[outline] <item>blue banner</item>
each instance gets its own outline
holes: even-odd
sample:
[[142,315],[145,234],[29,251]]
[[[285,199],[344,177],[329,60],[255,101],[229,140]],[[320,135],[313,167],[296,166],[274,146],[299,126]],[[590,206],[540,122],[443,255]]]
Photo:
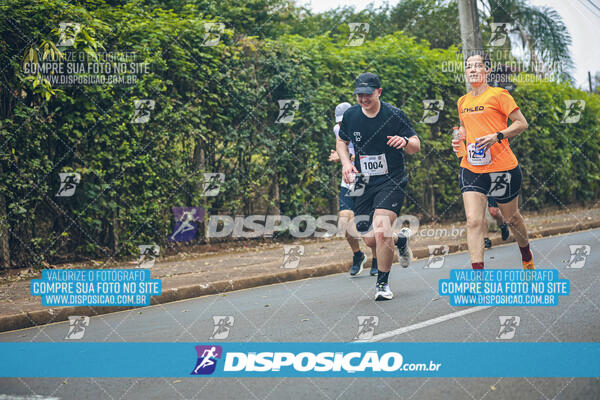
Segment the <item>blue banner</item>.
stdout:
[[559,296],[570,295],[570,282],[566,279],[559,279],[559,272],[555,269],[526,270],[510,269],[490,269],[480,270],[452,269],[449,279],[440,279],[438,283],[438,291],[441,296],[449,296],[451,306],[555,306],[559,304]]
[[150,279],[150,269],[101,269],[95,270],[73,269],[65,270],[43,270],[41,279],[32,279],[30,285],[30,292],[32,296],[41,296],[43,306],[147,306],[151,304],[151,296],[156,296],[161,294],[162,287],[160,279]]
[[312,377],[600,377],[600,343],[321,343],[195,343],[80,343],[0,343],[0,353],[3,361],[0,365],[0,377],[199,377]]

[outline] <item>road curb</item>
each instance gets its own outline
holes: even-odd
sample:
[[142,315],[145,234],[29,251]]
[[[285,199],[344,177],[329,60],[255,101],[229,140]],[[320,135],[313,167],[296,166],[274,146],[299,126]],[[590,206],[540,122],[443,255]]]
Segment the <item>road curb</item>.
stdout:
[[[198,284],[165,290],[160,296],[152,297],[151,304],[156,305],[182,300],[232,291],[328,275],[339,273],[347,273],[349,266],[347,262],[337,262],[313,267],[289,270],[253,277],[219,281],[203,284]],[[72,315],[96,316],[141,307],[65,307],[61,308],[41,310],[4,316],[0,316],[0,332],[22,329],[36,326],[65,321]],[[543,229],[529,235],[533,238],[538,238],[600,228],[600,220],[593,222]],[[429,251],[427,247],[413,248],[413,257],[418,258],[429,258]],[[465,241],[459,244],[449,245],[449,253],[454,253],[468,249]],[[515,241],[512,235],[506,242],[498,238],[492,239],[493,245],[506,244]]]

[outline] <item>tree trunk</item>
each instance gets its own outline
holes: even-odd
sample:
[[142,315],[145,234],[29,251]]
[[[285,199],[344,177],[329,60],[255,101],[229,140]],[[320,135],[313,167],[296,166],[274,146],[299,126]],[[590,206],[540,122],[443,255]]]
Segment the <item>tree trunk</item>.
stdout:
[[430,213],[432,221],[438,220],[437,219],[435,207],[435,198],[434,187],[431,183],[429,186],[430,190]]
[[[203,184],[200,183],[200,172],[205,171],[206,157],[204,146],[204,142],[201,136],[199,136],[195,145],[193,155],[193,175],[197,177],[196,193],[202,193],[203,189]],[[207,207],[208,205],[206,196],[202,196],[202,207],[205,211],[204,218],[198,222],[198,233],[203,237],[198,239],[204,239],[208,243],[210,239],[207,234],[207,225],[205,222],[208,214]]]
[[[482,41],[476,0],[458,0],[459,19],[463,51],[463,55],[465,60],[471,55],[478,51],[481,51],[483,46]],[[465,80],[467,92],[471,90],[470,84]]]
[[269,198],[273,200],[268,203],[266,214],[269,215],[281,215],[280,206],[280,193],[279,189],[278,172],[273,177],[273,183],[271,186],[269,193]]
[[[10,255],[8,222],[7,218],[6,205],[6,200],[4,195],[0,193],[0,258],[1,262],[0,266],[6,268],[10,268],[11,259]],[[1,173],[1,166],[0,168],[0,175]]]
[[339,191],[340,184],[336,175],[333,175],[330,181],[331,183],[331,187],[336,187],[338,190],[336,190],[337,195],[330,199],[329,204],[329,213],[333,215],[338,213],[339,195]]
[[114,208],[113,210],[112,231],[112,236],[113,254],[116,256],[119,252],[119,227],[118,212],[118,208]]

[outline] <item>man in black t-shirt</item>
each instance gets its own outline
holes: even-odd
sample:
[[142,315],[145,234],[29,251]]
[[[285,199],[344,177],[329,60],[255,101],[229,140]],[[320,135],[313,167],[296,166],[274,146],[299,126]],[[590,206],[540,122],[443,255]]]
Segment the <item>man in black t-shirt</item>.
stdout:
[[[411,154],[420,151],[420,142],[406,115],[400,110],[387,103],[380,101],[382,90],[378,76],[372,73],[363,73],[357,77],[355,92],[358,104],[351,107],[344,113],[336,146],[343,167],[342,174],[345,182],[354,183],[355,187],[352,191],[356,195],[354,212],[357,229],[362,235],[366,245],[372,249],[378,260],[378,273],[375,300],[389,300],[394,297],[387,283],[393,258],[394,245],[398,248],[401,267],[408,267],[412,256],[408,243],[410,232],[407,228],[403,228],[399,235],[393,235],[392,228],[403,204],[407,183],[407,177],[404,164],[404,153]],[[351,141],[355,150],[355,160],[353,165],[350,159],[348,146]]]

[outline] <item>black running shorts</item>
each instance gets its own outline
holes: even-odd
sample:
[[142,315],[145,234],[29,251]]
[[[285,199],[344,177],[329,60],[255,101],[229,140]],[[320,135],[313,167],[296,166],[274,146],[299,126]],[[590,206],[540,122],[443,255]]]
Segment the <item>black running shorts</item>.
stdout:
[[363,194],[355,198],[355,206],[354,210],[356,227],[358,232],[365,233],[371,229],[373,220],[373,216],[376,209],[384,209],[392,211],[399,215],[406,195],[406,191],[408,180],[406,176],[401,176],[395,179],[391,177],[380,184],[371,186],[367,185]]
[[460,167],[459,182],[461,193],[472,191],[481,193],[495,200],[499,203],[505,204],[517,197],[520,192],[522,180],[522,174],[519,164],[517,167],[508,171],[484,173],[478,174],[471,171],[465,168]]

